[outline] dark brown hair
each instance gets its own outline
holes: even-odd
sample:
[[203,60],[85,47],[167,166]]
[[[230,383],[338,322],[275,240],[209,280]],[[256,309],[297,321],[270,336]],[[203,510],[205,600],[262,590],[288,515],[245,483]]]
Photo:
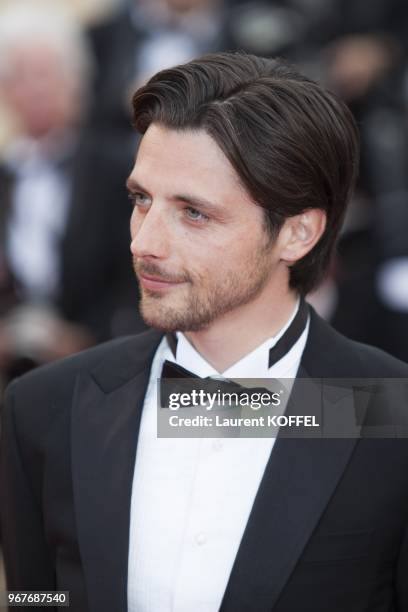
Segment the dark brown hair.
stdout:
[[233,166],[246,190],[258,205],[265,209],[268,228],[272,236],[276,235],[287,217],[297,215],[310,208],[325,209],[327,216],[327,225],[323,236],[309,253],[290,268],[290,285],[304,295],[318,284],[328,266],[356,178],[359,154],[359,139],[356,124],[348,108],[332,94],[282,61],[267,59],[241,53],[215,53],[158,73],[136,92],[133,99],[134,125],[142,135],[153,122],[178,130],[202,129],[213,138]]

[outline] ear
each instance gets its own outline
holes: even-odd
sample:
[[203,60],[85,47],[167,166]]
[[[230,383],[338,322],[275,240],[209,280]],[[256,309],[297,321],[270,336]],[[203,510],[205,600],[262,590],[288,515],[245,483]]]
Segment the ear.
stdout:
[[279,234],[278,238],[280,259],[288,264],[292,264],[304,257],[307,253],[311,251],[323,234],[326,226],[326,212],[321,209],[309,209],[298,215],[287,218]]

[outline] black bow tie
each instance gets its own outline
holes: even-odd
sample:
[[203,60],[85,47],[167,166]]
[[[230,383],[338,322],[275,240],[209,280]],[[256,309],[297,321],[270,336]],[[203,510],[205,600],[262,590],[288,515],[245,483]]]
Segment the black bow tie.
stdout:
[[[160,383],[160,399],[162,408],[169,407],[169,400],[171,395],[176,394],[179,396],[185,394],[192,398],[194,392],[199,393],[212,394],[233,394],[238,402],[245,396],[253,394],[268,394],[272,402],[273,392],[263,387],[244,387],[232,380],[220,378],[214,378],[210,377],[202,378],[192,373],[188,370],[172,362],[166,360],[163,365]],[[185,407],[189,407],[188,403]]]

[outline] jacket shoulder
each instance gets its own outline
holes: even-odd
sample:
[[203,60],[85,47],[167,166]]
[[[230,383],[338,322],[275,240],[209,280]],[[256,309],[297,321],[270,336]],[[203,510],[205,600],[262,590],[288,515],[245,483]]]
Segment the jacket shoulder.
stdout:
[[374,378],[408,378],[408,365],[382,350],[373,346],[357,342],[341,334],[325,321],[311,308],[311,321],[308,342],[305,348],[304,357],[304,364],[307,371],[315,377]]
[[346,339],[352,344],[353,348],[359,356],[360,360],[364,365],[367,370],[367,376],[389,378],[408,378],[408,364],[380,349],[376,347]]
[[152,330],[132,336],[128,336],[109,341],[68,357],[37,368],[12,382],[8,390],[8,395],[12,389],[21,398],[33,399],[40,396],[58,396],[71,394],[78,374],[82,372],[101,372],[101,378],[105,374],[108,383],[119,377],[122,382],[136,374],[139,369],[144,366],[160,341],[161,335]]

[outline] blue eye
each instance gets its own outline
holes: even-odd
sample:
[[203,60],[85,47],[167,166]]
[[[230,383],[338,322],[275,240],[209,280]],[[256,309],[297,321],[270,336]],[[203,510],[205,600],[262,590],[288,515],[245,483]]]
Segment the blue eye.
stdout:
[[192,207],[186,207],[185,210],[186,215],[190,220],[195,221],[206,221],[210,218],[208,216],[196,209]]
[[151,202],[151,198],[145,194],[138,192],[129,192],[128,194],[128,198],[130,199],[134,206],[135,206],[143,208],[150,206]]

